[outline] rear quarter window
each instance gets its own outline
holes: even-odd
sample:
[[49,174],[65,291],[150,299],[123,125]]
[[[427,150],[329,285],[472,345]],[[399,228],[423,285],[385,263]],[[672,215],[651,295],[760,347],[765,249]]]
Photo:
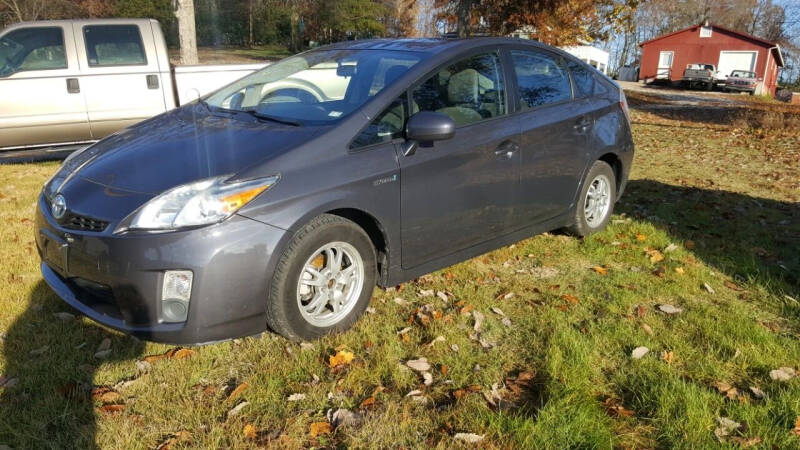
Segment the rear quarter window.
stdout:
[[576,98],[585,98],[596,94],[597,82],[594,74],[590,72],[592,69],[584,65],[574,61],[570,61],[568,64],[572,78]]

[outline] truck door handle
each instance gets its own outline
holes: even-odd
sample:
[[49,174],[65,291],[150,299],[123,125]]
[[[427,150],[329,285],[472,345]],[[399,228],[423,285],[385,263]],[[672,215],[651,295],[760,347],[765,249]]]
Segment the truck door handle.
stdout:
[[157,75],[147,75],[146,77],[147,85],[148,89],[159,89],[159,80]]
[[76,78],[68,78],[66,80],[68,94],[69,93],[71,94],[80,93],[80,89],[79,80]]
[[519,145],[512,141],[505,141],[497,147],[494,153],[497,158],[503,160],[507,160],[512,159],[514,153],[519,150]]

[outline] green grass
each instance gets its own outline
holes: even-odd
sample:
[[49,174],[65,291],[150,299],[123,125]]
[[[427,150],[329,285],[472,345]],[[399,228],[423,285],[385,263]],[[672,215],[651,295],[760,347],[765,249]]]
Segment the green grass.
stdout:
[[[608,230],[583,240],[557,234],[543,234],[410,282],[393,291],[376,290],[369,313],[348,333],[324,338],[307,349],[270,334],[195,348],[192,357],[154,361],[148,373],[137,373],[137,360],[169,350],[169,346],[140,342],[83,319],[62,323],[51,315],[67,309],[41,281],[31,223],[36,195],[57,164],[0,166],[0,259],[0,330],[3,334],[0,374],[19,379],[17,386],[0,390],[0,443],[17,448],[153,448],[181,430],[189,431],[181,445],[206,448],[296,447],[459,447],[453,436],[461,431],[486,435],[480,446],[502,448],[711,448],[738,445],[734,439],[759,438],[762,448],[800,448],[800,436],[791,432],[800,413],[800,377],[786,382],[772,381],[768,372],[784,365],[800,370],[800,207],[799,138],[793,130],[761,131],[715,120],[706,122],[633,111],[637,153],[630,183]],[[325,421],[326,410],[340,407],[363,413],[362,423],[314,438],[308,433],[311,423]],[[134,379],[129,386],[117,388],[127,407],[118,414],[104,414],[84,390]],[[405,360],[424,356],[432,363],[433,385],[424,387],[420,376],[400,366]],[[461,312],[466,306],[486,315],[480,337],[496,346],[486,349],[470,338],[475,317]],[[746,424],[722,443],[714,435],[718,416]],[[480,392],[456,391],[475,385],[488,394],[495,382],[504,395],[499,408],[491,407]],[[330,369],[327,358],[339,349],[353,351],[356,359],[344,368]],[[111,355],[101,362],[92,356],[105,337],[112,338]],[[732,401],[713,387],[713,382],[726,382],[738,390]],[[246,382],[248,386],[237,399],[227,401],[225,389]],[[427,289],[450,292],[449,301],[417,295]],[[656,310],[660,303],[684,308],[681,314],[667,315]],[[632,360],[631,351],[641,345],[651,350],[642,360]],[[249,403],[237,416],[227,418],[227,411],[244,399]],[[512,382],[521,371],[534,374],[526,386]],[[411,318],[428,303],[430,322]],[[507,327],[490,307],[499,307],[512,321]],[[405,397],[413,389],[423,390],[424,402]],[[764,390],[766,399],[758,399],[748,391],[752,385]],[[665,260],[653,263],[647,250],[660,251]],[[292,393],[307,394],[300,402],[287,402]],[[247,424],[254,426],[255,438],[243,431]],[[396,333],[409,326],[406,340]],[[374,405],[359,407],[370,396]],[[592,268],[605,267],[605,276]]]
[[[231,46],[209,47],[202,47],[198,48],[198,57],[201,64],[249,63],[255,63],[267,61],[274,61],[293,55],[286,46],[276,44],[255,46],[251,48]],[[180,64],[180,54],[179,49],[169,49],[169,55],[171,63]]]

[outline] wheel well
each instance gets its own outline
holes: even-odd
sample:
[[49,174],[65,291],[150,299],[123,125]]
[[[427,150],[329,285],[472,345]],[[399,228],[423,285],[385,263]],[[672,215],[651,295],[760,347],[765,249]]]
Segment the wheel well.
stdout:
[[614,172],[615,180],[616,190],[618,193],[621,186],[622,178],[622,164],[620,160],[615,153],[606,153],[598,159],[601,161],[603,161],[610,165]]
[[345,218],[352,221],[361,227],[368,235],[376,251],[378,268],[379,280],[382,280],[387,275],[388,265],[388,246],[383,228],[379,222],[371,215],[361,210],[349,208],[345,208],[328,211],[326,213]]

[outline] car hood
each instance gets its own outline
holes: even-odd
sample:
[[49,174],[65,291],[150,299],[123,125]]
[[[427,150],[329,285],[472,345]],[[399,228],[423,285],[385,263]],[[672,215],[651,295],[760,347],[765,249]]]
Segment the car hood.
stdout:
[[114,189],[154,195],[176,186],[197,180],[222,175],[233,175],[257,163],[309,140],[320,131],[319,127],[296,126],[257,120],[245,114],[211,113],[201,105],[191,105],[141,123],[101,141],[76,158],[81,160],[76,175],[91,182]]

